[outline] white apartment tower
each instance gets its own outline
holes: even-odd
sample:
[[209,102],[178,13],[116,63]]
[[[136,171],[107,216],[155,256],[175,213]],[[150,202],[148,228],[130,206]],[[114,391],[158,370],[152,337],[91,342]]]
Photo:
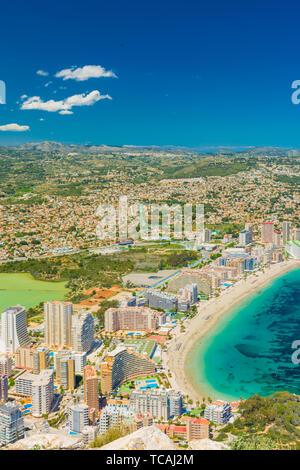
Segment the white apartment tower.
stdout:
[[44,306],[45,334],[45,341],[48,347],[59,348],[71,348],[72,344],[72,320],[73,306],[71,302],[45,302]]
[[44,414],[49,414],[52,405],[54,392],[54,381],[53,370],[45,369],[38,374],[33,374],[29,372],[24,373],[16,379],[16,394],[24,396],[32,396],[32,416],[36,417],[40,417]]
[[44,415],[48,415],[51,410],[53,399],[54,382],[52,370],[42,370],[39,375],[35,375],[32,384],[32,416],[37,417],[41,417]]
[[83,404],[78,404],[72,406],[69,411],[70,428],[72,432],[81,433],[86,426],[88,426],[89,422],[89,417],[88,413],[89,409],[87,405]]
[[13,307],[9,307],[3,311],[1,319],[1,327],[0,348],[0,352],[4,352],[6,354],[14,354],[17,348],[21,346],[26,346],[30,344],[30,340],[28,335],[26,323],[26,311],[24,307],[18,305]]
[[24,422],[22,414],[18,406],[13,402],[8,402],[8,403],[0,405],[0,444],[7,445],[12,443],[20,439],[24,438]]
[[89,352],[92,346],[94,339],[94,319],[92,313],[80,313],[72,317],[72,350],[80,352]]

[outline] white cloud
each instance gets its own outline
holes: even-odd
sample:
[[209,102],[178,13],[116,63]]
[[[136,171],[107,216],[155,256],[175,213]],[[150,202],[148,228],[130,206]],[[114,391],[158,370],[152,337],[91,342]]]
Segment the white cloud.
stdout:
[[31,128],[30,127],[25,125],[21,126],[20,125],[15,123],[10,123],[12,124],[8,124],[0,126],[0,131],[6,132],[4,131],[21,132],[27,131]]
[[66,115],[70,115],[74,114],[73,111],[65,110],[61,110],[63,111],[59,111],[59,114]]
[[47,72],[42,70],[38,70],[36,73],[41,76],[47,76],[50,74]]
[[23,100],[27,98],[29,96],[25,94],[24,94],[21,96],[21,100]]
[[102,95],[98,90],[94,90],[88,94],[80,94],[71,96],[63,100],[56,101],[54,100],[42,101],[39,96],[34,96],[29,98],[21,104],[21,110],[41,110],[51,112],[58,112],[61,114],[70,114],[73,107],[78,106],[90,106],[101,100],[106,99],[112,99],[110,95]]
[[111,77],[117,78],[114,72],[110,70],[106,70],[102,66],[98,65],[87,65],[81,68],[79,66],[78,68],[74,67],[62,70],[57,72],[55,76],[64,80],[72,79],[78,81],[84,81],[90,78]]
[[47,87],[53,83],[54,82],[50,81],[48,82],[43,86]]

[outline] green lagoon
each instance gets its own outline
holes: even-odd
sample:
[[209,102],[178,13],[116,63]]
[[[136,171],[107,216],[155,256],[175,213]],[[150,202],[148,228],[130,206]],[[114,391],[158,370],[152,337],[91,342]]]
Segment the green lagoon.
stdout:
[[68,290],[65,286],[65,282],[56,282],[35,280],[30,274],[24,273],[11,274],[1,273],[0,276],[0,313],[9,306],[19,304],[27,308],[36,306],[39,302],[58,300],[63,300],[68,291]]

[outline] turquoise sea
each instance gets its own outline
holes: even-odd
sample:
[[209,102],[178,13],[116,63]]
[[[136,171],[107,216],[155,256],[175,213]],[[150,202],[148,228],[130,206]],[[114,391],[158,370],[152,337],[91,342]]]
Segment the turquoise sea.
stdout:
[[300,340],[300,269],[296,269],[276,279],[266,286],[250,296],[225,315],[217,325],[199,342],[194,345],[187,358],[186,367],[186,372],[189,378],[200,393],[212,398],[237,399],[241,397],[246,398],[256,393],[265,396],[269,395],[276,391],[286,390],[300,395],[300,365],[293,364],[291,357],[294,351],[291,346],[294,340]]

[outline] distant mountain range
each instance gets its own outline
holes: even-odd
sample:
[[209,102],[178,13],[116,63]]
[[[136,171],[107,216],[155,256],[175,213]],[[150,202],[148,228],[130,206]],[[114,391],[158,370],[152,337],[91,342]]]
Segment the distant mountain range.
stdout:
[[16,146],[2,146],[0,148],[21,151],[27,151],[51,153],[97,153],[126,152],[143,153],[149,151],[164,152],[169,151],[173,153],[182,152],[206,154],[216,154],[227,155],[239,153],[256,156],[300,156],[300,150],[294,149],[272,147],[228,146],[211,146],[188,148],[189,147],[168,145],[162,146],[142,146],[126,145],[122,146],[104,145],[94,145],[66,144],[58,142],[46,141],[44,142],[39,142],[27,143]]

